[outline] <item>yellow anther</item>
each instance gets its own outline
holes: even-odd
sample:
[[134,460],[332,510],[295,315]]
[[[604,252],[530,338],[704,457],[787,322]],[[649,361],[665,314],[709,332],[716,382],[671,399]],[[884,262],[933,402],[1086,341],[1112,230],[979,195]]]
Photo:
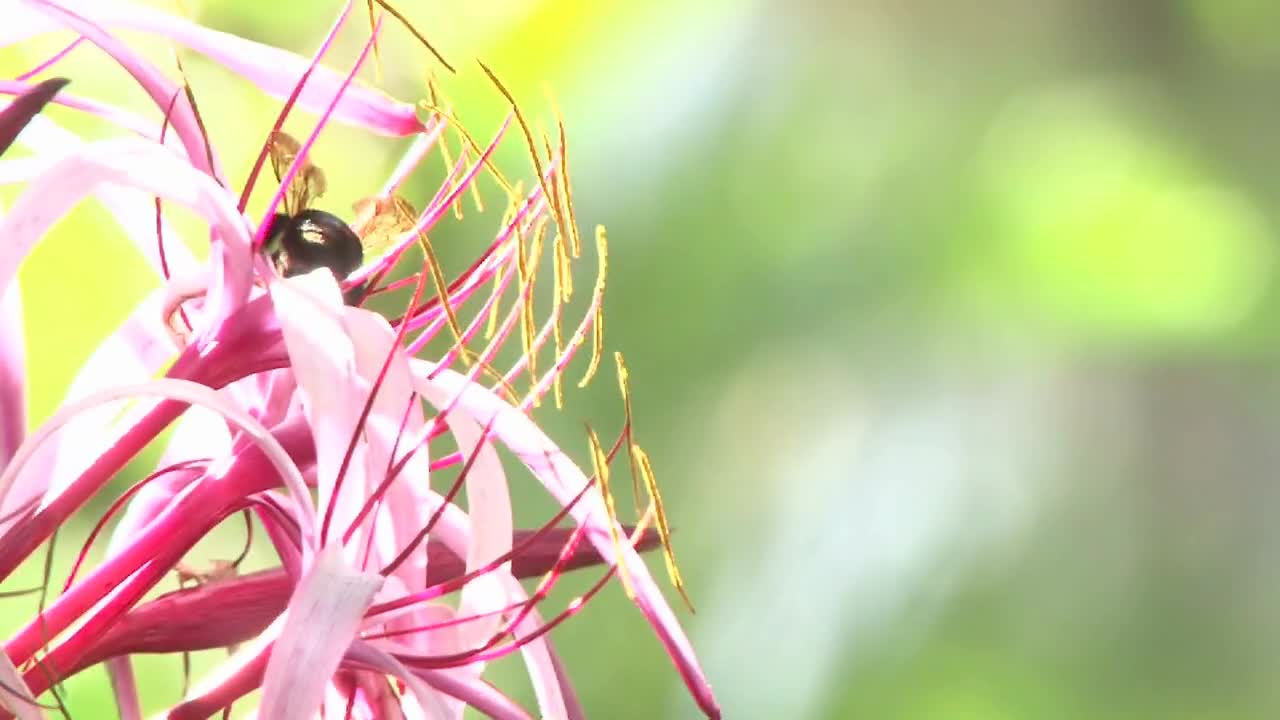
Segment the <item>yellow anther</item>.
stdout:
[[[552,323],[555,352],[555,357],[560,358],[564,349],[563,344],[562,321],[562,302],[560,293],[554,293],[554,299],[552,313]],[[553,379],[553,394],[557,409],[563,409],[564,405],[563,390],[563,367],[560,372],[556,373]]]
[[542,191],[555,217],[557,228],[562,236],[568,236],[565,220],[560,210],[558,200],[555,193],[547,184],[542,161],[538,152],[535,140],[529,125],[510,91],[502,83],[491,69],[481,61],[478,61],[482,69],[509,103],[525,138],[527,147]]
[[595,474],[598,479],[607,515],[606,519],[614,549],[615,555],[618,559],[616,565],[624,590],[629,598],[635,599],[635,593],[625,564],[622,560],[621,546],[622,542],[618,529],[619,525],[613,496],[609,488],[609,476],[608,459],[593,429],[587,426],[587,431]]
[[624,407],[624,431],[626,438],[631,475],[633,483],[633,498],[638,513],[639,510],[640,486],[640,475],[637,460],[638,445],[633,441],[633,422],[631,400],[629,389],[629,374],[622,353],[615,352],[616,371]]
[[549,87],[543,87],[556,121],[559,142],[558,155],[561,165],[559,176],[561,178],[570,233],[572,256],[577,259],[581,254],[581,239],[573,204],[572,187],[569,170],[567,146],[567,135],[563,115]]
[[[492,339],[496,332],[500,306],[499,302],[495,299],[493,303],[489,306],[488,320],[485,333],[486,340]],[[501,291],[505,276],[508,271],[506,265],[502,265],[494,273],[490,297],[495,298]]]
[[561,235],[557,234],[554,242],[556,277],[556,291],[561,301],[565,303],[569,302],[573,294],[572,264],[566,239]]
[[647,455],[639,446],[635,446],[634,451],[636,455],[643,480],[651,499],[651,507],[655,510],[659,533],[663,547],[663,553],[670,580],[691,612],[696,612],[678,568],[671,540],[670,530],[654,473]]
[[603,350],[604,330],[603,298],[606,285],[608,249],[606,232],[603,225],[598,225],[596,229],[596,240],[598,259],[598,271],[596,284],[593,294],[593,301],[595,305],[593,327],[593,343],[590,363],[583,377],[577,385],[581,388],[586,387],[598,369]]
[[628,455],[630,460],[634,491],[637,503],[640,495],[638,485],[642,481],[649,500],[649,509],[655,514],[659,536],[663,547],[663,553],[669,577],[691,612],[694,608],[686,590],[676,562],[670,538],[670,530],[657,482],[648,456],[635,440],[629,384],[629,373],[621,352],[615,354],[615,359],[619,386],[623,401]]
[[[534,303],[534,293],[537,276],[536,270],[541,252],[545,223],[539,223],[535,226],[534,234],[527,252],[523,242],[523,235],[517,236],[522,240],[516,250],[519,287],[518,302],[522,302],[521,333],[523,351],[527,361],[528,374],[536,388],[537,376],[536,360],[537,355],[534,345],[536,334]],[[534,395],[533,406],[537,407],[540,403]]]
[[437,296],[440,301],[450,328],[454,335],[455,341],[461,350],[466,351],[462,343],[463,331],[455,313],[448,290],[448,284],[430,241],[425,233],[419,232],[417,236],[418,242],[424,254],[425,260],[436,287]]
[[577,259],[581,254],[581,240],[573,202],[572,186],[570,178],[566,141],[566,133],[563,121],[559,116],[557,108],[557,122],[559,130],[561,170],[560,174],[563,183],[565,199],[565,204],[568,214],[568,223],[571,233],[571,240],[572,256]]

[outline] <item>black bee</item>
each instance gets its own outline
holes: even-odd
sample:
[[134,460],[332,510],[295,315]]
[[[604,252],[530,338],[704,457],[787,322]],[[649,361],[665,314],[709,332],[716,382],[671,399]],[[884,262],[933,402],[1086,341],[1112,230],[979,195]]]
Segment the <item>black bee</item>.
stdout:
[[[362,265],[366,247],[375,251],[387,248],[395,236],[413,227],[416,211],[409,202],[396,195],[385,198],[366,198],[355,205],[360,232],[332,213],[308,207],[311,201],[323,195],[328,188],[323,171],[308,161],[304,161],[283,197],[283,212],[274,214],[266,233],[266,249],[278,272],[284,277],[304,274],[322,267],[328,267],[340,282]],[[300,150],[299,141],[282,132],[274,132],[269,147],[273,168],[278,181],[282,179]],[[345,298],[348,304],[356,304],[365,296],[366,287],[358,286],[347,291]]]
[[303,274],[322,267],[328,267],[338,280],[343,280],[363,263],[363,248],[360,239],[347,223],[331,213],[315,209],[306,209],[296,214],[275,213],[266,235],[274,240],[274,248],[270,255],[278,270],[285,277]]
[[[308,161],[304,161],[283,197],[283,211],[274,215],[266,232],[267,250],[278,272],[285,277],[303,274],[322,267],[328,267],[340,282],[363,263],[363,246],[360,236],[344,221],[332,213],[308,207],[312,200],[324,194],[328,186],[323,171]],[[282,132],[275,132],[272,137],[269,149],[273,167],[278,181],[282,179],[300,150],[300,144],[292,137]]]

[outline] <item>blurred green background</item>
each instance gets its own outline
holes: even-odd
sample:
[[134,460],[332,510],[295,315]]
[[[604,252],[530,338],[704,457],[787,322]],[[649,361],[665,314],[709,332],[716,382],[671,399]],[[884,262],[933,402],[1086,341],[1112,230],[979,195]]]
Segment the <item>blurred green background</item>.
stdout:
[[[504,106],[473,61],[481,57],[502,76],[532,115],[549,120],[543,85],[552,87],[568,122],[577,214],[585,230],[604,222],[611,240],[607,343],[629,357],[638,431],[657,467],[697,613],[684,618],[728,717],[981,719],[1154,718],[1273,718],[1280,712],[1280,596],[1277,446],[1276,201],[1280,192],[1280,5],[1259,0],[896,2],[592,2],[513,0],[482,3],[399,3],[461,72],[443,81],[471,129],[487,138]],[[91,348],[150,287],[125,283],[104,300],[95,289],[105,266],[128,278],[142,267],[99,210],[88,208],[63,225],[22,271],[31,337],[33,419],[47,417]],[[553,635],[593,718],[695,717],[695,707],[641,619],[615,586]],[[276,106],[189,52],[183,56],[230,178],[242,179]],[[336,2],[244,2],[186,3],[204,24],[311,53]],[[334,207],[373,191],[390,168],[398,145],[337,130],[315,150],[334,183]],[[608,376],[547,422],[584,463],[583,419],[614,432],[620,410]],[[384,48],[382,85],[403,99],[421,98],[428,60],[395,28]],[[90,94],[139,99],[125,76],[84,47],[70,65],[101,78]],[[510,176],[531,177],[519,142],[507,141],[502,161]],[[505,662],[492,677],[531,705],[517,666]],[[104,691],[98,676],[71,684],[72,703]],[[95,123],[52,114],[92,137]],[[173,702],[177,686],[158,688],[150,702]],[[586,585],[582,578],[554,597],[561,605]],[[545,510],[530,482],[521,501]]]

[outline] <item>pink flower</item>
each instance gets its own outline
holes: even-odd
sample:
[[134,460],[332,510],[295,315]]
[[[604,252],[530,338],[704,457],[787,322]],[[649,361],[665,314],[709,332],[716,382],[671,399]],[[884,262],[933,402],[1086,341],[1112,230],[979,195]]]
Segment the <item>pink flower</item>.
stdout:
[[[543,717],[584,716],[547,634],[615,575],[651,624],[702,711],[715,718],[720,712],[686,637],[637,552],[670,544],[648,459],[632,438],[629,410],[617,441],[607,448],[588,432],[593,470],[587,474],[542,431],[530,410],[550,393],[559,405],[562,382],[578,349],[593,343],[585,384],[599,361],[606,244],[598,231],[599,278],[577,322],[566,319],[580,244],[565,166],[563,134],[538,157],[529,192],[511,191],[511,207],[493,239],[466,270],[451,277],[436,263],[427,234],[492,172],[492,152],[510,129],[510,118],[485,146],[474,144],[448,111],[404,104],[353,80],[383,24],[379,17],[354,68],[339,74],[318,63],[348,19],[349,2],[312,60],[140,7],[31,0],[8,12],[0,46],[62,28],[79,36],[66,51],[101,52],[129,71],[155,104],[155,121],[78,95],[75,77],[68,88],[29,80],[58,67],[64,51],[19,79],[0,83],[0,92],[19,96],[0,116],[0,150],[14,135],[35,154],[0,159],[0,181],[25,184],[0,222],[0,580],[7,578],[164,430],[176,428],[154,473],[117,499],[97,528],[119,515],[101,563],[82,561],[60,587],[50,581],[44,609],[7,640],[0,661],[0,700],[14,716],[36,716],[50,685],[95,664],[107,664],[122,717],[141,716],[129,654],[239,648],[168,713],[171,718],[210,717],[261,688],[260,718],[309,718],[337,706],[353,717],[460,717],[465,705],[502,719],[531,715],[482,678],[488,661],[519,651],[524,657]],[[106,339],[77,375],[62,409],[25,437],[22,334],[13,279],[22,259],[64,213],[91,194],[107,207],[165,283]],[[114,36],[115,28],[154,33],[209,57],[283,102],[280,121],[297,105],[321,118],[281,173],[283,182],[262,218],[243,212],[274,135],[266,129],[257,168],[240,193],[231,189],[191,94]],[[278,218],[285,196],[317,179],[305,156],[329,121],[415,141],[390,179],[359,211],[352,227],[386,245],[376,255],[366,250],[358,268],[305,264],[306,241],[334,236],[294,222],[299,198]],[[182,566],[184,555],[215,526],[241,512],[259,519],[280,561],[277,568],[240,575],[231,562],[207,572]],[[396,190],[450,133],[469,142],[438,192],[416,213]],[[637,527],[620,525],[608,485],[610,462],[623,447],[651,500]],[[564,509],[537,529],[514,528],[507,479],[517,474],[537,479]],[[121,137],[86,144],[35,114],[50,99],[123,130]],[[175,242],[163,214],[174,203],[199,214],[209,226],[210,260],[200,263]],[[567,607],[547,608],[546,592],[566,570],[600,564],[606,568],[590,592]],[[533,303],[543,255],[549,256],[554,283],[550,311],[539,320]],[[195,586],[146,599],[173,572],[199,581]],[[393,319],[353,304],[373,298],[403,303]],[[513,116],[530,147],[537,147],[517,110]],[[626,407],[626,370],[616,357]],[[540,578],[530,594],[518,579]]]

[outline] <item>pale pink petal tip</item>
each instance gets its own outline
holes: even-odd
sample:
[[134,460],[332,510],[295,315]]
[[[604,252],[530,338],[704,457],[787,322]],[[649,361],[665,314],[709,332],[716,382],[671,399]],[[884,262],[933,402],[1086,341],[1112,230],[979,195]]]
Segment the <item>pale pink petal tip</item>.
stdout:
[[356,636],[364,615],[384,580],[380,575],[356,570],[346,564],[337,545],[329,545],[319,553],[315,564],[302,580],[289,603],[280,637],[276,640],[265,672],[259,717],[286,720],[301,720],[314,717],[324,699],[326,687]]

